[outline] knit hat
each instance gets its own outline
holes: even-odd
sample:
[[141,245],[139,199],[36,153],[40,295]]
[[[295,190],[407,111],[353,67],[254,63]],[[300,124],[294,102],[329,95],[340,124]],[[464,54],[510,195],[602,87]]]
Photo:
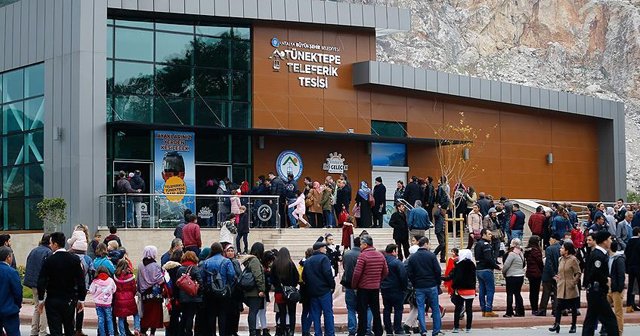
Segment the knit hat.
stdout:
[[317,242],[313,244],[313,250],[316,251],[323,247],[326,247],[327,245],[326,243],[322,242]]

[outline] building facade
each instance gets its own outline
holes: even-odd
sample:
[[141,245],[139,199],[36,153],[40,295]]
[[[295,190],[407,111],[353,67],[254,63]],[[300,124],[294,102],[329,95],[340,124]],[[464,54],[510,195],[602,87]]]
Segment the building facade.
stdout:
[[35,214],[35,204],[44,197],[63,197],[69,205],[69,228],[76,223],[100,223],[99,195],[112,193],[116,172],[141,170],[147,193],[159,192],[157,180],[164,178],[171,155],[188,142],[191,151],[180,159],[190,181],[182,186],[187,193],[200,193],[207,180],[228,177],[237,183],[271,172],[322,179],[345,171],[354,185],[381,175],[391,193],[397,180],[406,180],[408,176],[440,176],[436,156],[437,130],[445,125],[458,123],[461,117],[476,129],[492,130],[482,152],[468,153],[480,172],[464,183],[498,196],[562,200],[612,200],[625,194],[624,104],[612,101],[376,61],[376,37],[410,30],[411,13],[406,9],[311,0],[21,0],[0,8],[0,104],[2,112],[2,192],[0,217],[3,230],[39,230],[42,226]]

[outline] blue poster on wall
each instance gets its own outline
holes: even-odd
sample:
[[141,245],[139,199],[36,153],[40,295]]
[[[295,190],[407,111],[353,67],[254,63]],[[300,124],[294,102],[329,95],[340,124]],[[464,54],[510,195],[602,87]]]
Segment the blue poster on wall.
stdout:
[[194,133],[190,132],[160,131],[154,131],[154,150],[155,165],[154,192],[165,196],[159,199],[158,219],[160,226],[171,226],[180,222],[185,208],[195,212],[195,197],[184,195],[195,194],[195,162]]
[[406,151],[406,145],[399,143],[371,143],[371,155],[372,165],[377,166],[395,166],[402,167],[406,166],[407,162]]

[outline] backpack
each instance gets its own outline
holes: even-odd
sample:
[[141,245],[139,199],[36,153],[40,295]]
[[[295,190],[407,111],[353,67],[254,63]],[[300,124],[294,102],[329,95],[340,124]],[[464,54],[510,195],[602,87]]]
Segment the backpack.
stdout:
[[289,302],[296,303],[300,301],[301,297],[299,290],[296,287],[292,286],[283,286],[283,294],[287,301]]
[[[211,296],[221,298],[227,298],[231,296],[231,290],[230,285],[225,283],[219,271],[215,270],[211,272],[203,268],[204,276],[206,280],[205,293]],[[220,269],[224,268],[225,262],[229,262],[229,260],[225,258],[225,259],[221,264]]]
[[245,267],[241,274],[240,273],[239,282],[240,288],[244,291],[249,291],[255,288],[256,287],[256,283],[255,278],[249,267]]

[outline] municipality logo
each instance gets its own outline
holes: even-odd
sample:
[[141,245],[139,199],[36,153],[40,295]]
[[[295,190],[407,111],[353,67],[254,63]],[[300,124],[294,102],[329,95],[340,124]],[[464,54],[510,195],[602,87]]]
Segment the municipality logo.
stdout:
[[280,42],[278,38],[277,37],[273,37],[271,40],[271,44],[274,48],[278,48],[280,46]]

